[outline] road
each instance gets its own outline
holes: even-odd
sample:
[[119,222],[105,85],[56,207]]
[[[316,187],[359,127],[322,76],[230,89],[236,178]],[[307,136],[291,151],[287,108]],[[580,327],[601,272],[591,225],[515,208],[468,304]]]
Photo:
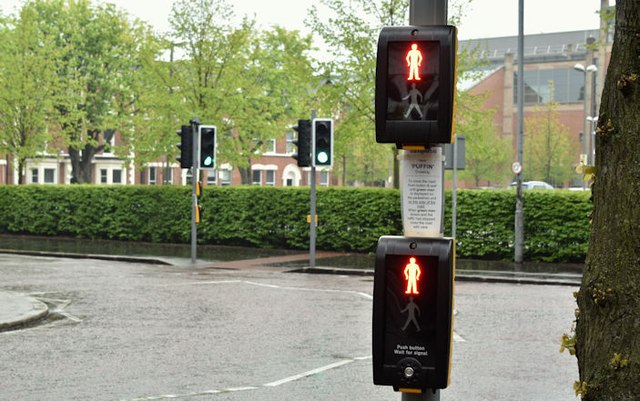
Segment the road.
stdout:
[[[94,401],[191,400],[400,400],[390,388],[373,386],[371,374],[371,277],[287,273],[278,268],[226,269],[148,265],[107,261],[0,255],[0,290],[27,293],[49,304],[52,318],[34,327],[0,333],[0,353],[3,357],[0,372],[0,400],[43,401],[90,400]],[[575,305],[572,287],[519,285],[461,282],[456,285],[456,317],[451,386],[441,392],[441,400],[480,401],[547,401],[576,399],[571,385],[578,378],[575,358],[559,352],[560,336],[571,328]]]

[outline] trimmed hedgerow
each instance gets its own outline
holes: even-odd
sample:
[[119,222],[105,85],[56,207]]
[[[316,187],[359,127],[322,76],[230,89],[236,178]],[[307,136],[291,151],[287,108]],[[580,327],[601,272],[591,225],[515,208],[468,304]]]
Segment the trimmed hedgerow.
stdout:
[[[0,232],[4,233],[134,241],[185,243],[190,239],[191,188],[172,186],[30,186],[0,186]],[[250,246],[268,248],[305,249],[309,244],[307,216],[309,208],[309,188],[224,187],[204,187],[201,203],[204,208],[203,223],[198,226],[198,238],[200,243]],[[342,251],[372,252],[381,235],[402,235],[399,191],[385,189],[318,188],[317,211],[319,218],[316,241],[318,249]],[[587,247],[591,206],[588,193],[563,191],[525,191],[525,260],[564,262],[579,262],[584,260]],[[462,190],[457,193],[457,253],[459,257],[499,260],[512,260],[515,204],[515,190],[494,191]],[[450,233],[451,208],[447,207],[445,213],[445,232]],[[451,192],[446,192],[446,204],[451,205]]]

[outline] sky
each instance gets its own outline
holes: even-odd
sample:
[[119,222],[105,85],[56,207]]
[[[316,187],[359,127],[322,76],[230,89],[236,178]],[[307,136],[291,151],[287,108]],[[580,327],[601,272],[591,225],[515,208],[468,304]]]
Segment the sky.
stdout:
[[[546,33],[579,30],[599,28],[597,11],[600,5],[600,0],[524,0],[524,34]],[[472,0],[466,11],[466,15],[458,26],[460,40],[507,36],[515,36],[518,32],[518,0]],[[276,25],[308,32],[304,24],[308,8],[321,2],[315,0],[226,0],[234,7],[236,15],[245,15],[254,16],[260,26],[265,27]],[[165,32],[169,30],[168,18],[173,0],[93,0],[101,2],[112,2],[132,15],[148,22],[159,32]],[[4,14],[13,13],[23,0],[0,0],[0,8]],[[453,1],[449,0],[450,14]],[[616,3],[611,0],[611,5]]]

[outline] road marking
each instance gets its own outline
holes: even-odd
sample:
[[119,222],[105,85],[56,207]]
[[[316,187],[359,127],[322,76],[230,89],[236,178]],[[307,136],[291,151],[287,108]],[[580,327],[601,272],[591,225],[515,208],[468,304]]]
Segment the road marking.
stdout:
[[181,398],[201,396],[234,392],[250,391],[268,387],[272,388],[303,379],[329,370],[338,368],[355,362],[371,359],[371,356],[365,356],[363,357],[356,357],[345,359],[311,370],[275,381],[266,383],[259,386],[249,386],[229,388],[220,390],[208,390],[204,391],[180,394],[167,394],[154,396],[142,397],[130,399],[124,399],[120,401],[155,401],[159,400]]
[[267,383],[262,386],[267,387],[275,387],[307,377],[329,370],[336,368],[355,362],[357,360],[352,358],[353,359],[347,359],[340,361],[327,365],[311,370],[279,380],[273,382]]
[[453,337],[453,341],[456,342],[466,342],[466,340],[457,333],[454,330]]
[[317,288],[299,287],[283,286],[275,284],[265,283],[243,280],[222,280],[218,281],[206,281],[185,283],[169,284],[164,286],[187,285],[206,285],[229,284],[235,284],[242,283],[250,285],[268,288],[296,291],[325,292],[332,293],[353,294],[369,299],[373,299],[372,295],[362,292],[350,290],[345,290],[327,289]]
[[334,293],[349,294],[356,295],[364,297],[368,299],[372,299],[372,296],[366,293],[350,290],[323,289],[321,288],[296,287],[286,286],[282,286],[274,284],[269,284],[250,281],[242,281],[247,284],[264,287],[294,291],[324,292],[329,293]]

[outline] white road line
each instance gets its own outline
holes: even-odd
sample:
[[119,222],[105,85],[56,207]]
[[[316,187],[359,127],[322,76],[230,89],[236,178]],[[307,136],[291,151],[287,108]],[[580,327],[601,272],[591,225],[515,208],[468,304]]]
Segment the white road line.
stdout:
[[67,318],[77,323],[83,322],[81,321],[83,320],[74,315],[70,313],[62,311],[54,311],[54,312]]
[[177,283],[166,284],[160,285],[164,287],[177,286],[182,286],[199,285],[220,284],[225,284],[240,283],[243,281],[239,280],[222,280],[218,281],[201,281],[197,282]]
[[324,292],[331,293],[352,294],[365,297],[365,298],[372,299],[372,296],[368,294],[362,292],[350,290],[325,289],[319,288],[297,287],[286,286],[282,286],[274,284],[269,284],[250,281],[242,281],[247,284],[264,287],[294,291]]
[[307,377],[332,369],[346,365],[355,362],[355,359],[347,359],[345,360],[339,361],[328,365],[295,375],[279,380],[273,382],[267,383],[262,386],[266,387],[275,387]]
[[330,364],[282,379],[264,384],[260,386],[249,386],[229,388],[220,390],[210,390],[181,394],[169,394],[136,398],[123,400],[120,401],[155,401],[159,400],[181,398],[201,396],[234,392],[238,392],[256,390],[260,388],[271,387],[275,387],[295,381],[333,369],[355,362],[365,360],[371,359],[371,356],[367,356],[363,357],[357,357],[346,359]]
[[453,337],[453,341],[456,342],[466,342],[466,340],[457,333],[454,330]]

